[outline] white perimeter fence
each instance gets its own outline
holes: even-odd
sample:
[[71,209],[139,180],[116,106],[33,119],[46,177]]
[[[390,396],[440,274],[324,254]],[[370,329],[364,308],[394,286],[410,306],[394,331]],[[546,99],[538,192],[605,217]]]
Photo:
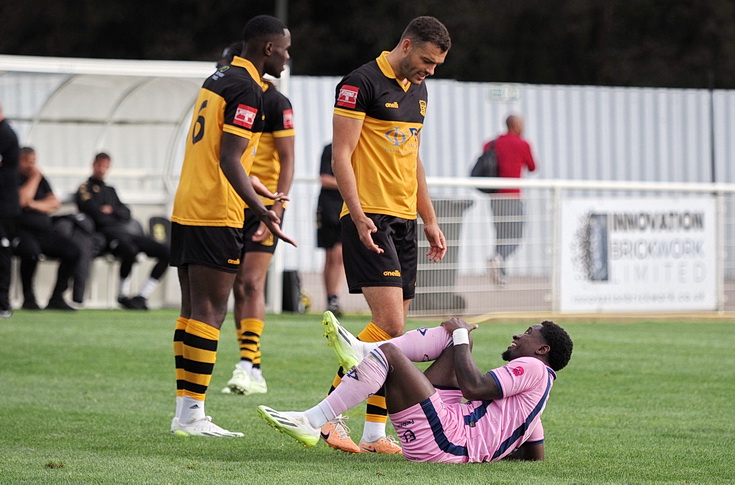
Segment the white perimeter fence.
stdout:
[[[439,263],[430,263],[424,255],[428,245],[419,230],[420,242],[417,296],[410,309],[413,316],[473,315],[491,313],[561,312],[567,313],[676,312],[719,312],[735,310],[735,185],[534,180],[429,178],[430,191],[448,246],[447,256]],[[314,182],[301,180],[291,193],[294,201],[286,216],[285,229],[299,240],[299,248],[282,247],[283,268],[300,272],[303,289],[309,294],[314,312],[324,308],[321,274],[324,253],[315,246],[314,210],[318,188]],[[496,284],[487,262],[495,254],[496,234],[491,198],[499,200],[496,207],[508,199],[499,194],[486,195],[474,189],[478,184],[487,187],[522,187],[523,215],[505,217],[502,222],[524,226],[517,251],[508,257],[506,284]],[[343,298],[346,311],[367,311],[361,294]]]
[[[429,178],[429,187],[449,249],[443,261],[431,264],[424,255],[428,246],[419,229],[419,268],[416,299],[411,307],[411,316],[431,316],[559,312],[563,313],[688,312],[716,312],[735,311],[735,184],[711,184],[604,182],[558,180]],[[269,279],[269,311],[281,311],[282,271],[296,271],[300,276],[302,290],[309,296],[311,312],[320,312],[326,307],[322,281],[324,251],[316,247],[315,211],[319,188],[317,179],[296,179],[291,194],[292,201],[286,213],[284,229],[300,243],[298,249],[279,243]],[[492,197],[502,205],[507,198],[499,194],[485,195],[474,188],[478,185],[489,187],[521,187],[524,210],[520,216],[505,216],[503,222],[522,225],[522,235],[517,240],[518,248],[506,261],[507,278],[503,285],[493,279],[487,263],[497,250]],[[87,308],[116,308],[117,262],[99,257],[92,269]],[[163,287],[151,297],[151,307],[178,307],[180,299],[176,271],[168,271]],[[170,209],[165,201],[128,196],[135,217],[145,224],[149,217],[169,214]],[[57,263],[49,260],[41,265],[36,280],[38,301],[42,304],[55,280]],[[368,312],[362,295],[348,295],[345,290],[341,303],[346,312]],[[153,262],[143,259],[132,273],[138,285],[147,277]],[[12,295],[16,309],[23,301],[16,281]]]

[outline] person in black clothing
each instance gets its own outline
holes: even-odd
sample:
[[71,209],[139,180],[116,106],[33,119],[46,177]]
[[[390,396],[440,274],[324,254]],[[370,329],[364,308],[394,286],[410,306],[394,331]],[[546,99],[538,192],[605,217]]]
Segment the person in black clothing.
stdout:
[[325,249],[326,253],[323,273],[325,289],[327,294],[327,310],[338,316],[342,315],[339,303],[339,298],[345,277],[342,253],[340,214],[343,203],[331,165],[332,157],[332,143],[325,146],[321,157],[320,170],[320,178],[321,186],[316,213],[317,235],[317,246]]
[[[118,302],[124,307],[130,309],[147,310],[147,299],[157,286],[168,267],[170,256],[169,247],[145,235],[139,225],[132,219],[130,210],[119,198],[114,188],[105,184],[104,179],[110,167],[111,159],[109,155],[103,152],[96,155],[93,164],[93,172],[89,179],[80,186],[75,196],[75,200],[80,212],[86,214],[94,221],[96,230],[106,236],[107,250],[121,260]],[[137,254],[143,251],[147,256],[158,259],[149,278],[142,286],[138,295],[129,297],[132,284],[130,276]]]
[[4,117],[2,106],[0,103],[0,318],[8,318],[12,314],[9,298],[9,293],[11,278],[12,244],[15,234],[15,219],[20,213],[18,193],[18,165],[19,147],[17,135]]
[[28,310],[39,310],[40,308],[36,300],[33,281],[39,259],[42,254],[60,260],[55,287],[46,308],[69,311],[74,309],[63,299],[63,294],[69,286],[69,282],[80,255],[79,249],[73,241],[55,230],[51,216],[61,205],[48,182],[36,165],[36,153],[32,147],[22,147],[20,151],[19,164],[20,185],[19,198],[21,213],[16,222],[18,241],[14,251],[20,258],[20,271],[24,300],[22,308]]

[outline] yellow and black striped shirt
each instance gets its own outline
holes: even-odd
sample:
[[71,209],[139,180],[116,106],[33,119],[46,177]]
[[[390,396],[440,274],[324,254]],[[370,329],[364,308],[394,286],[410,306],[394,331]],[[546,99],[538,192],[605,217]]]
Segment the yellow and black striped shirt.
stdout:
[[264,126],[262,107],[263,94],[257,69],[246,59],[235,57],[231,65],[220,68],[204,82],[197,99],[187,140],[180,180],[174,202],[172,221],[184,225],[229,227],[242,228],[244,218],[244,202],[229,183],[220,167],[221,136],[224,132],[249,139],[249,144],[242,157],[242,162],[246,172],[250,170]]
[[[351,160],[356,179],[358,195],[363,209],[366,213],[386,214],[406,219],[417,219],[417,163],[419,147],[419,135],[426,114],[427,102],[427,90],[425,84],[400,84],[387,60],[387,50],[375,60],[365,64],[344,77],[337,86],[334,114],[364,120],[358,143]],[[345,204],[341,216],[349,213]]]
[[[267,83],[263,83],[263,112],[265,116],[264,130],[260,139],[257,152],[251,168],[249,174],[255,176],[272,192],[276,192],[281,170],[280,157],[275,145],[275,139],[280,138],[292,137],[295,135],[292,106],[287,97]],[[273,200],[261,196],[261,201],[267,205],[273,204]]]

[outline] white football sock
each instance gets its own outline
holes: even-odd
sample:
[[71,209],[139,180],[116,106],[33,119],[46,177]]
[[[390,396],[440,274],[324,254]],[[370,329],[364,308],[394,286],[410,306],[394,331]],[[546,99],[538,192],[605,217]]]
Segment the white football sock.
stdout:
[[367,421],[364,424],[363,434],[361,440],[365,442],[370,443],[375,441],[386,436],[386,423],[371,422]]
[[204,401],[200,401],[187,396],[182,397],[182,405],[181,414],[179,419],[182,424],[186,424],[205,418],[204,407]]

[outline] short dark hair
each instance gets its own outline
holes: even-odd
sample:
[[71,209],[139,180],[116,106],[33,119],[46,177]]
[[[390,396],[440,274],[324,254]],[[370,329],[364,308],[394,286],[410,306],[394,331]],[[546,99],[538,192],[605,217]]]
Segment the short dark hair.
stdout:
[[227,65],[231,64],[235,56],[241,56],[244,44],[244,41],[236,41],[224,49],[220,58],[217,64],[217,68]]
[[434,44],[440,48],[442,52],[447,52],[451,47],[451,39],[447,29],[439,20],[434,17],[428,16],[420,16],[411,21],[402,34],[401,39],[409,38],[419,43],[425,43],[429,42]]
[[105,152],[100,152],[94,156],[94,162],[97,162],[103,159],[111,159],[111,157]]
[[284,31],[287,27],[282,21],[275,17],[267,15],[259,15],[248,21],[243,30],[243,42],[247,43],[253,40],[276,36],[280,36],[284,35]]
[[570,360],[573,348],[573,343],[567,332],[560,326],[550,321],[543,321],[541,330],[540,331],[546,342],[550,346],[549,359],[549,365],[554,371],[558,371],[564,368]]
[[24,146],[20,148],[19,154],[22,155],[26,155],[33,154],[36,152],[35,151],[32,147],[28,146]]

